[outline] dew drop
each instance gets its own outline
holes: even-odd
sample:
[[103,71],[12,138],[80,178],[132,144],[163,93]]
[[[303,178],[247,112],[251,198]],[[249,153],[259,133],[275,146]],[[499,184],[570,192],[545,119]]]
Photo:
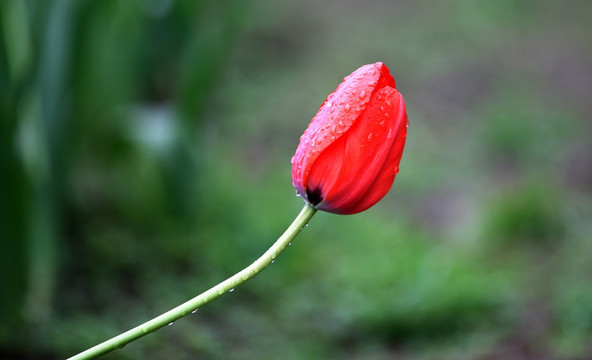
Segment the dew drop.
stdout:
[[275,261],[276,260],[272,260],[271,263],[274,263]]
[[229,294],[230,293],[234,291],[234,288],[233,288],[229,290]]
[[387,133],[387,137],[389,140],[392,136],[392,129],[389,129],[389,132]]
[[389,117],[390,114],[387,112],[385,112],[384,115],[385,117]]
[[351,108],[351,105],[348,103],[346,103],[344,107],[344,111],[349,112]]
[[384,106],[381,105],[380,107],[380,111],[384,111]]
[[384,126],[385,124],[385,120],[383,120],[379,122],[380,127],[381,126]]
[[359,95],[359,97],[362,101],[365,97],[366,98],[367,95],[365,90],[362,90]]
[[192,311],[192,314],[194,314],[200,309],[196,309]]
[[369,133],[367,137],[368,142],[370,142],[372,138],[373,134],[374,133]]
[[291,244],[293,243],[289,242],[288,246],[293,245]]
[[171,322],[167,325],[169,326],[173,325],[173,322]]
[[386,103],[387,106],[391,107],[392,106],[392,102],[389,100],[387,100]]
[[332,102],[328,102],[325,104],[327,105],[325,106],[330,108],[332,106]]

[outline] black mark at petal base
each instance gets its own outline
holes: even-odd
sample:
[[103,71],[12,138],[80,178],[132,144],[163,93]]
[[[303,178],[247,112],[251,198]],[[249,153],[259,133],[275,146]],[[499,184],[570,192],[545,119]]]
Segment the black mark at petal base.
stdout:
[[311,189],[307,189],[307,198],[309,203],[314,206],[318,205],[322,200],[321,190],[318,186],[317,188]]

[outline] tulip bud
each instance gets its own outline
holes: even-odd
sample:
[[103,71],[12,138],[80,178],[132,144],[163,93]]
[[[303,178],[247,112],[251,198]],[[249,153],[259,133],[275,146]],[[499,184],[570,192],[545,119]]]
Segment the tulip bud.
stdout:
[[364,211],[379,201],[389,190],[399,169],[399,165],[405,143],[408,121],[403,97],[395,88],[395,81],[385,64],[379,62],[363,66],[345,78],[335,91],[328,96],[300,139],[300,143],[292,160],[292,174],[293,184],[304,200],[317,209],[338,214],[354,214]]

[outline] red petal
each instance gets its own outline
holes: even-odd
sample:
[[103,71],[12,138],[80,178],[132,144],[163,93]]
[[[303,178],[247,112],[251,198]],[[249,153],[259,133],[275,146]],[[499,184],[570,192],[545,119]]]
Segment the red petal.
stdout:
[[[346,78],[324,102],[304,133],[293,159],[293,166],[292,173],[294,185],[301,194],[306,197],[306,191],[309,173],[318,156],[322,153],[348,130],[364,110],[371,97],[372,93],[378,88],[389,85],[394,86],[394,80],[383,63],[376,63],[361,67]],[[329,175],[331,174],[328,168],[325,172]]]
[[362,113],[354,126],[337,142],[323,152],[312,167],[309,177],[308,186],[322,186],[325,190],[323,203],[319,204],[318,208],[327,211],[344,214],[356,213],[365,210],[382,198],[391,187],[402,152],[402,146],[396,140],[401,138],[401,133],[406,131],[407,119],[403,99],[398,91],[390,87],[385,87],[373,95],[367,109]]
[[399,170],[399,166],[403,151],[406,139],[408,120],[403,99],[403,97],[397,92],[399,102],[399,106],[401,110],[397,113],[399,116],[397,123],[398,130],[394,130],[391,134],[395,139],[388,153],[388,157],[379,171],[378,175],[363,195],[361,195],[357,202],[351,204],[352,206],[343,208],[341,214],[354,214],[365,210],[372,206],[384,197],[390,189]]

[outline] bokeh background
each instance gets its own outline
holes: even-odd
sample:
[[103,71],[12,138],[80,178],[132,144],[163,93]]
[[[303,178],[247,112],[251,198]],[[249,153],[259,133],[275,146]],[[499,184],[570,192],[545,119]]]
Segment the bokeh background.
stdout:
[[0,4],[0,359],[59,359],[72,355],[142,322],[190,298],[251,263],[277,238],[303,206],[291,185],[290,162],[299,137],[323,100],[345,76],[363,64],[383,60],[390,68],[406,100],[410,122],[406,149],[393,190],[370,211],[349,217],[318,213],[286,253],[255,279],[197,312],[104,357],[110,359],[592,359],[592,330],[592,2],[541,0],[517,1],[274,1],[74,0],[36,1],[4,0]]

